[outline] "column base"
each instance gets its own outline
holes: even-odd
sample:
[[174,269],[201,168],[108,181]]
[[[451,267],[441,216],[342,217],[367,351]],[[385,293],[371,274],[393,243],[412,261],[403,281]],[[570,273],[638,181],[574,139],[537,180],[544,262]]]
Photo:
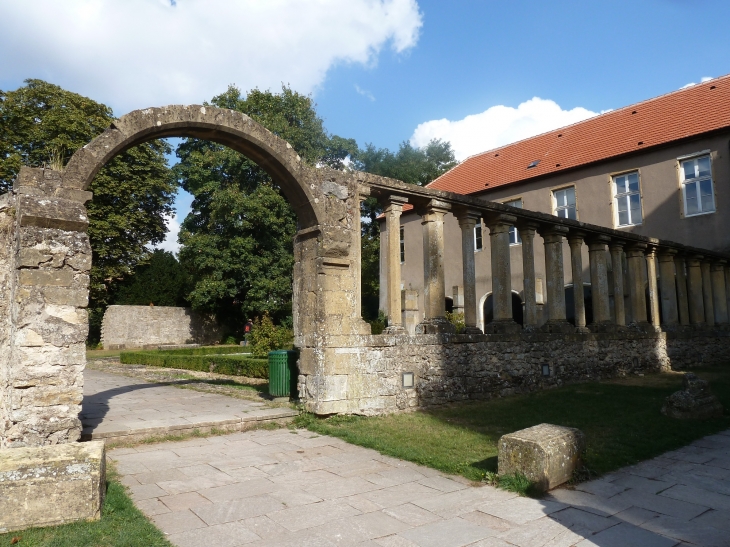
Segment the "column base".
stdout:
[[575,333],[588,334],[592,332],[593,332],[592,329],[586,326],[576,326],[574,330]]
[[407,330],[401,325],[395,325],[386,327],[381,334],[388,335],[403,335],[407,334]]
[[661,332],[660,328],[655,326],[648,322],[631,322],[626,328],[631,331],[636,331],[644,333],[654,333]]
[[473,326],[468,326],[470,327],[465,327],[460,334],[483,334],[483,332],[480,328]]
[[495,320],[489,323],[485,327],[485,334],[510,334],[522,332],[522,326],[511,319],[507,320]]
[[547,333],[556,333],[569,334],[575,332],[575,328],[572,324],[565,320],[550,320],[541,327],[541,331]]
[[429,318],[420,323],[416,327],[416,334],[456,334],[456,327],[444,317],[435,317],[433,318]]

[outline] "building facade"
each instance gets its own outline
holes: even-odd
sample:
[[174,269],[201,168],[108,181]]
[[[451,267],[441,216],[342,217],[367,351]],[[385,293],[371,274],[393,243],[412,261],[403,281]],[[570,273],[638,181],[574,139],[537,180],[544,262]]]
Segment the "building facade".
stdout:
[[[483,199],[638,234],[657,237],[683,244],[725,252],[730,250],[730,75],[601,115],[567,127],[473,156],[431,183],[430,188],[460,193]],[[401,265],[404,300],[410,300],[408,325],[418,323],[423,305],[423,240],[420,213],[406,206],[401,219]],[[478,325],[483,331],[491,319],[492,291],[489,219],[482,219],[474,230]],[[456,217],[448,213],[444,219],[446,291],[452,293],[446,303],[447,310],[463,307],[461,233]],[[591,323],[592,308],[590,270],[584,267],[579,282],[571,277],[570,241],[564,240],[565,295],[569,321],[576,284],[582,285],[586,304],[587,323]],[[516,227],[510,233],[512,271],[513,317],[521,324],[523,295],[523,273],[521,267],[521,240]],[[545,321],[545,260],[541,236],[535,236],[536,288],[539,316]],[[386,288],[387,255],[381,257],[381,287]],[[582,245],[583,265],[588,265],[589,245]],[[381,289],[381,308],[387,309],[387,289]],[[609,277],[615,275],[609,259]]]

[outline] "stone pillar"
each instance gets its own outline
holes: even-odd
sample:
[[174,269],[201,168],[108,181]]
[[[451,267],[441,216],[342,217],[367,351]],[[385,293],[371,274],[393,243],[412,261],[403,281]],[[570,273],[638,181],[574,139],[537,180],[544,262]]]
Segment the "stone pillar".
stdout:
[[675,265],[677,301],[680,325],[687,326],[691,324],[690,317],[688,294],[688,282],[687,278],[685,257],[682,255],[677,255],[674,260]]
[[424,274],[424,320],[416,329],[417,334],[448,333],[455,333],[455,327],[445,319],[445,295],[443,219],[450,207],[448,203],[437,200],[430,200],[426,205],[422,214]]
[[695,255],[687,258],[688,282],[688,293],[689,315],[691,325],[699,327],[705,325],[705,313],[702,287],[703,283],[700,263],[702,256]]
[[453,313],[464,313],[464,287],[456,285],[452,287]]
[[610,241],[609,236],[600,235],[590,238],[589,247],[593,316],[592,330],[610,330],[612,326],[610,310],[610,305],[608,281],[608,273],[606,251],[606,246]]
[[569,229],[561,225],[547,225],[539,231],[544,240],[546,273],[548,320],[543,329],[548,332],[559,332],[566,333],[574,331],[574,327],[566,321],[566,314],[564,290],[563,253],[563,239]]
[[647,278],[649,298],[649,304],[651,312],[651,324],[655,329],[659,329],[660,325],[660,317],[657,278],[656,255],[656,248],[652,246],[646,250]]
[[725,280],[726,294],[727,298],[726,303],[728,311],[728,317],[730,321],[730,267],[726,265],[724,269],[725,271]]
[[571,263],[573,290],[575,323],[576,331],[581,332],[588,332],[586,325],[585,303],[583,285],[583,277],[582,250],[585,233],[576,231],[571,231],[568,236],[568,240],[571,254]]
[[728,316],[727,299],[725,279],[725,265],[726,261],[722,260],[721,261],[713,262],[711,268],[712,291],[713,297],[713,305],[715,316],[715,322],[719,324],[728,324]]
[[708,326],[715,326],[715,317],[712,286],[711,265],[709,260],[702,261],[700,266],[702,279],[702,288],[705,322]]
[[646,311],[646,304],[645,291],[643,279],[643,272],[645,265],[644,251],[648,245],[641,243],[633,243],[626,251],[629,279],[629,290],[632,322],[635,326],[639,326],[644,328],[648,327]]
[[402,324],[406,331],[410,335],[414,335],[416,331],[416,327],[419,322],[418,311],[418,291],[406,289],[401,291]]
[[408,199],[400,196],[389,196],[385,202],[385,209],[387,236],[387,279],[388,325],[384,332],[388,334],[398,334],[406,332],[402,323],[401,310],[401,271],[400,248],[400,219],[402,212],[403,205]]
[[663,324],[666,330],[673,329],[678,325],[679,320],[677,294],[675,276],[675,256],[677,252],[675,249],[662,248],[658,253],[660,286],[661,292],[661,305]]
[[613,282],[614,308],[615,324],[621,328],[626,325],[626,318],[624,302],[623,265],[622,261],[624,241],[612,240],[609,246],[612,264]]
[[515,216],[504,214],[499,214],[488,220],[490,233],[493,316],[493,321],[485,326],[485,332],[496,333],[516,332],[522,329],[513,319],[512,308],[511,272],[509,232],[516,220]]
[[536,328],[538,322],[536,292],[536,286],[534,256],[534,238],[537,227],[537,224],[525,223],[519,227],[519,232],[522,242],[523,278],[525,310],[523,319],[525,330],[532,330]]
[[465,327],[463,332],[466,334],[481,333],[482,331],[477,326],[477,303],[475,275],[475,260],[474,229],[476,224],[480,219],[480,212],[466,210],[468,211],[460,211],[457,216],[461,230],[462,242],[463,300],[463,307]]

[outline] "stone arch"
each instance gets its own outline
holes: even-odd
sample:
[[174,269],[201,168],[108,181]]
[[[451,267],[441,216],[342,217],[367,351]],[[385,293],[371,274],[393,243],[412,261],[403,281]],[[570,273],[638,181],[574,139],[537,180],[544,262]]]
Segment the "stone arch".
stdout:
[[134,146],[154,139],[168,137],[194,137],[212,141],[229,147],[245,155],[254,161],[272,176],[295,211],[301,228],[310,228],[321,224],[323,217],[319,201],[315,195],[315,170],[304,164],[289,143],[278,137],[243,113],[231,110],[199,105],[173,105],[134,111],[115,120],[108,129],[74,154],[63,172],[61,186],[66,193],[87,190],[94,177],[102,167],[116,155]]
[[[478,316],[477,324],[483,331],[492,320],[492,290],[484,294],[480,300],[477,312]],[[511,297],[513,317],[514,321],[520,325],[524,325],[524,302],[520,292],[511,289]]]

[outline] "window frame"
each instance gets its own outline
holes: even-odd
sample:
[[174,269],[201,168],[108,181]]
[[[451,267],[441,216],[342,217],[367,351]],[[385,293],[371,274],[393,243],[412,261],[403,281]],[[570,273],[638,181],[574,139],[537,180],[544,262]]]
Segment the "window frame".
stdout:
[[[678,176],[679,194],[681,204],[680,211],[682,218],[688,218],[707,215],[716,213],[718,209],[715,180],[714,164],[712,150],[708,149],[677,157],[676,162],[676,167]],[[710,162],[709,177],[712,193],[713,210],[703,211],[691,214],[687,212],[687,203],[686,194],[687,184],[682,163],[689,161],[695,161],[706,156]],[[701,207],[701,194],[699,194],[699,183],[709,179],[706,177],[697,177],[691,184],[697,184],[698,199],[698,203]]]
[[[484,238],[484,225],[481,218],[476,223],[474,229],[474,253],[483,251],[484,246],[483,242]],[[479,230],[479,237],[477,237],[477,230]]]
[[[512,226],[509,233],[510,235],[510,246],[517,246],[522,245],[522,241],[516,226]],[[510,206],[515,207],[512,205],[510,203],[519,201],[521,204],[520,210],[524,208],[524,200],[522,196],[518,196],[516,197],[512,197],[499,203]],[[512,242],[512,236],[513,232],[515,235],[515,243]]]
[[556,192],[570,188],[574,188],[575,208],[575,213],[576,217],[575,220],[580,220],[579,216],[578,195],[576,185],[573,183],[550,188],[551,209],[553,216],[554,216],[568,220],[572,220],[570,218],[558,216],[557,212],[558,208],[557,205]]
[[[643,203],[643,191],[640,168],[633,168],[635,169],[624,170],[609,174],[609,185],[611,196],[613,223],[614,229],[619,229],[630,228],[643,225],[645,217]],[[639,187],[638,192],[623,193],[620,197],[624,197],[639,193],[639,201],[641,218],[641,222],[637,223],[623,224],[619,224],[618,196],[616,182],[615,178],[627,175],[636,172],[639,180]]]
[[402,265],[405,261],[405,243],[404,230],[404,226],[405,225],[401,224],[399,230],[399,236],[400,240],[399,243],[400,261]]

